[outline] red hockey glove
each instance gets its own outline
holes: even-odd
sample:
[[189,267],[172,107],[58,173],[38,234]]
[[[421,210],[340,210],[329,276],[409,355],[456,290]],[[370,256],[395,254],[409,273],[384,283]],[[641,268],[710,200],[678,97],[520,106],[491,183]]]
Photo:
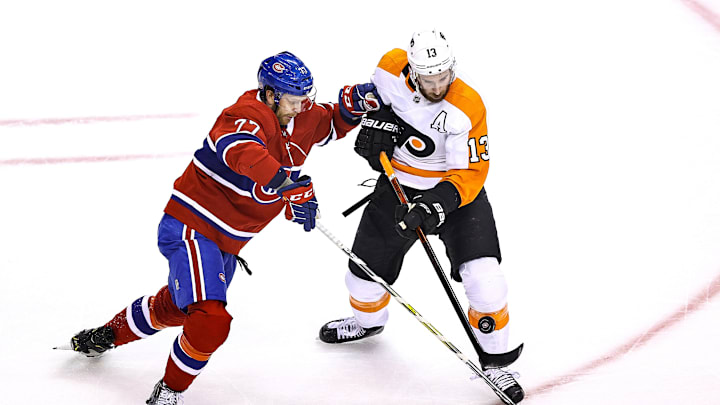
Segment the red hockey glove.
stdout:
[[285,215],[287,219],[303,225],[305,231],[311,231],[315,226],[315,222],[318,206],[310,176],[301,176],[297,181],[277,190],[277,194],[282,197],[285,203]]
[[383,105],[380,97],[373,83],[365,83],[351,86],[346,86],[341,89],[339,95],[339,105],[342,118],[349,124],[356,124],[362,115],[370,111],[378,111]]

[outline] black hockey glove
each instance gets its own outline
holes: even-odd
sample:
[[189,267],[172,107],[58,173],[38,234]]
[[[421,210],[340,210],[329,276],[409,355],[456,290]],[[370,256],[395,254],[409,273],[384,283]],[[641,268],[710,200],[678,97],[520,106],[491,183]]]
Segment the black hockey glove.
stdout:
[[400,205],[396,207],[395,214],[396,225],[395,230],[402,236],[408,239],[417,239],[416,227],[420,226],[424,233],[429,234],[442,225],[445,221],[448,214],[458,208],[460,201],[459,195],[455,187],[447,181],[443,181],[432,189],[419,192],[408,205]]
[[360,130],[356,140],[354,149],[357,154],[365,158],[369,163],[373,170],[383,172],[379,159],[380,152],[384,151],[388,155],[388,159],[392,157],[393,152],[400,129],[395,115],[389,107],[385,107],[378,111],[371,112],[361,119]]

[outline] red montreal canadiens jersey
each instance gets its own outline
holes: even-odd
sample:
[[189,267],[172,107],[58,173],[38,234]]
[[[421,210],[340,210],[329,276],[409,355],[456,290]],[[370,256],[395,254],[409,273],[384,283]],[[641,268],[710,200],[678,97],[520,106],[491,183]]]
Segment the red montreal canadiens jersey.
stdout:
[[171,198],[164,211],[217,243],[220,249],[236,255],[244,245],[270,222],[283,209],[284,204],[275,192],[265,187],[282,167],[291,179],[296,180],[313,145],[323,146],[329,142],[343,137],[354,127],[342,121],[337,104],[314,104],[312,108],[295,116],[285,128],[281,127],[273,111],[260,100],[257,90],[251,90],[242,95],[235,104],[224,110],[183,174],[175,182]]

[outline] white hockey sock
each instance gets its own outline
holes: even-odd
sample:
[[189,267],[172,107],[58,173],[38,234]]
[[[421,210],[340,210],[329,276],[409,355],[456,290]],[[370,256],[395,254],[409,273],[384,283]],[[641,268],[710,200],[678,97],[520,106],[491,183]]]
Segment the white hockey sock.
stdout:
[[490,333],[483,333],[478,328],[472,327],[473,331],[477,337],[480,344],[485,352],[490,353],[504,353],[508,351],[509,330],[509,326],[506,326],[500,330],[496,330]]
[[347,271],[345,279],[346,285],[350,293],[350,302],[354,315],[360,326],[367,328],[385,325],[389,317],[389,312],[387,306],[391,297],[380,284],[362,279]]
[[470,308],[468,314],[473,330],[484,350],[489,353],[501,353],[507,351],[509,335],[509,317],[507,309],[507,284],[496,257],[484,257],[477,259],[471,260],[462,264],[459,269],[463,285],[470,304]]

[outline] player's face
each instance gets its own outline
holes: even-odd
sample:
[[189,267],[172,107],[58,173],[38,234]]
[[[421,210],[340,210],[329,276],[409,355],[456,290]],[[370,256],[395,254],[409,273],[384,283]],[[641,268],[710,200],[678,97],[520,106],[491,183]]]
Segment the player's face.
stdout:
[[448,92],[452,78],[452,70],[445,70],[447,71],[434,75],[418,75],[417,77],[420,90],[425,98],[432,102],[438,102],[442,100]]
[[287,125],[291,119],[301,112],[306,111],[311,108],[313,101],[311,96],[301,96],[286,94],[281,97],[277,108],[275,112],[281,125]]

